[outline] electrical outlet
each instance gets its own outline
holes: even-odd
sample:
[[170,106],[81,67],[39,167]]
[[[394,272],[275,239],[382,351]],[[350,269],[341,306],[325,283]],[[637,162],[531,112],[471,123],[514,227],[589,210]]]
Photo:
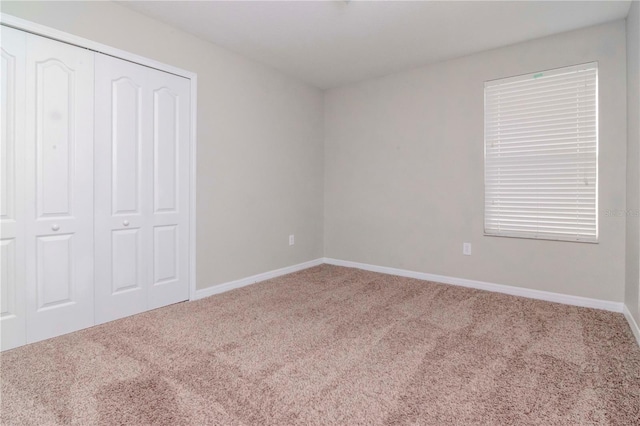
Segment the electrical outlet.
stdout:
[[464,243],[463,244],[463,254],[466,255],[470,256],[471,254],[471,243],[466,242]]
[[289,245],[291,246],[295,244],[295,237],[292,233],[290,236],[289,234]]

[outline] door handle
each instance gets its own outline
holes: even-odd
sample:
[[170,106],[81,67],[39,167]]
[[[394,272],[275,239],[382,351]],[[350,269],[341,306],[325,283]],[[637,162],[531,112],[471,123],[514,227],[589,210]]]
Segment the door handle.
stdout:
[[124,220],[123,223],[123,225],[126,226],[124,227],[129,226],[130,222],[128,220]]
[[58,231],[60,228],[61,227],[57,224],[53,224],[51,227],[52,230],[54,231]]

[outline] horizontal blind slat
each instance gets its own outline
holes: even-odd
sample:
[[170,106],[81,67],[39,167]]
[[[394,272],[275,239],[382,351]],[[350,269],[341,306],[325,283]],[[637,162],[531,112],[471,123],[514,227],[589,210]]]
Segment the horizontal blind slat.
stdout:
[[[522,158],[523,160],[535,158],[543,159],[544,158],[557,158],[564,157],[575,156],[575,151],[568,152],[570,153],[565,152],[545,153],[529,153],[517,154],[510,155],[507,153],[502,154],[498,159],[502,160],[510,158],[516,160]],[[581,150],[582,154],[593,154],[592,157],[596,159],[597,149],[595,148]]]
[[534,159],[524,160],[517,163],[504,160],[501,161],[499,157],[491,158],[492,162],[491,164],[487,163],[485,169],[486,170],[492,169],[499,170],[504,170],[508,172],[512,170],[560,170],[558,169],[567,170],[572,168],[577,168],[589,166],[595,168],[592,159],[584,158],[585,159],[575,158],[565,158],[557,157],[544,162]]
[[[519,123],[536,122],[556,119],[558,120],[565,119],[569,117],[576,117],[577,114],[575,105],[569,105],[568,107],[562,108],[556,108],[543,111],[536,113],[527,113],[515,114],[511,117],[500,116],[498,113],[493,117],[488,114],[485,115],[485,125],[494,127],[497,126],[507,126],[518,125]],[[586,117],[595,118],[596,110],[595,106],[587,106],[580,110],[581,117]]]
[[554,103],[558,101],[570,100],[575,103],[586,102],[595,96],[596,92],[595,86],[591,87],[576,87],[559,90],[549,90],[542,92],[535,91],[535,94],[522,94],[510,96],[506,95],[490,96],[486,98],[486,105],[489,109],[506,110],[524,104],[539,104]]
[[503,93],[499,92],[486,94],[486,104],[508,105],[521,100],[534,100],[564,95],[576,97],[584,96],[586,94],[595,94],[596,90],[595,84],[591,83],[584,84],[581,82],[576,82],[572,81],[561,85],[552,85],[534,88],[517,92],[507,92]]
[[524,133],[532,131],[536,131],[555,130],[594,127],[596,123],[595,114],[593,117],[585,118],[579,118],[573,117],[561,120],[553,120],[541,121],[534,123],[525,123],[515,124],[508,126],[487,126],[485,129],[485,134],[494,135],[508,135],[518,133]]
[[503,154],[522,151],[527,152],[543,152],[551,150],[568,150],[575,153],[586,152],[590,149],[596,149],[595,136],[584,141],[575,139],[582,139],[580,138],[566,138],[551,138],[540,140],[530,140],[530,144],[525,141],[504,143],[487,140],[491,144],[487,149],[487,156],[494,156],[498,158]]
[[525,101],[507,108],[500,109],[499,107],[490,105],[486,106],[486,111],[490,118],[501,117],[509,117],[519,113],[538,113],[547,111],[547,109],[552,108],[558,109],[570,107],[574,109],[577,115],[580,113],[580,108],[584,106],[585,110],[593,102],[595,101],[595,93],[594,95],[586,97],[579,102],[573,97],[528,103]]

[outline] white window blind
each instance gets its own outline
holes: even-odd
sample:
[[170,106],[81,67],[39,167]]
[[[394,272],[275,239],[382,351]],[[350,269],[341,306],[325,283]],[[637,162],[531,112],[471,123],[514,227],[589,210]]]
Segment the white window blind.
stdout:
[[597,200],[598,176],[598,105],[597,62],[493,81],[485,82],[485,235],[577,241],[597,242],[598,234]]

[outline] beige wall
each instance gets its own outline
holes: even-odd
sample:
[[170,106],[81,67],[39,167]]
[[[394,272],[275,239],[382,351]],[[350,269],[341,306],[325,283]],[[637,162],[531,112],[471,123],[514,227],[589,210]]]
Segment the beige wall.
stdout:
[[628,115],[627,172],[627,207],[628,213],[627,218],[626,251],[626,282],[625,303],[638,324],[640,324],[640,250],[639,246],[640,240],[640,219],[636,214],[640,208],[640,6],[639,1],[634,1],[627,19],[627,101]]
[[[625,42],[625,21],[616,22],[502,48],[328,91],[325,96],[325,253],[327,257],[620,302],[624,299],[625,266],[625,217],[604,217],[604,210],[625,210],[626,96]],[[599,188],[600,244],[544,241],[483,236],[483,81],[581,63],[599,61],[600,115]],[[473,243],[473,256],[462,256],[462,245],[465,241]]]
[[[322,257],[323,207],[323,97],[320,91],[277,72],[116,4],[108,2],[42,3],[2,1],[0,11],[198,73],[197,248],[197,286],[202,288]],[[289,248],[287,236],[295,232],[296,244]]]

